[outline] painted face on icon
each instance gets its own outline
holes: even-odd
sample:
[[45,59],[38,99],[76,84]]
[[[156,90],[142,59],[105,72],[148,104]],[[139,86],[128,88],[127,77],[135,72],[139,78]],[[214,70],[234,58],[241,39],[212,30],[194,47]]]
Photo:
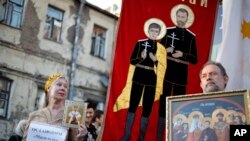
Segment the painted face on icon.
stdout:
[[185,26],[188,20],[188,14],[187,13],[182,11],[178,11],[176,14],[176,18],[177,26],[181,28],[185,28]]
[[148,32],[149,32],[149,38],[152,40],[156,40],[160,33],[160,29],[156,28],[150,28]]

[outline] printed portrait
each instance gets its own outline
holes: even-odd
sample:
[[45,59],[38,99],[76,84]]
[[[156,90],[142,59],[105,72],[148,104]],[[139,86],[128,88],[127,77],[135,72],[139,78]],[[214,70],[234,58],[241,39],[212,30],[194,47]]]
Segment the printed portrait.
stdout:
[[179,10],[180,11],[184,11],[183,10],[187,12],[188,16],[187,21],[185,25],[185,28],[187,28],[191,27],[195,19],[195,16],[193,10],[188,6],[183,4],[179,4],[175,6],[171,9],[171,13],[170,14],[172,22],[176,25],[178,25],[177,21],[178,16],[182,16],[177,14]]
[[67,100],[65,104],[64,115],[63,121],[63,125],[67,127],[73,127],[77,128],[79,125],[84,123],[84,120],[86,116],[86,103],[73,101]]

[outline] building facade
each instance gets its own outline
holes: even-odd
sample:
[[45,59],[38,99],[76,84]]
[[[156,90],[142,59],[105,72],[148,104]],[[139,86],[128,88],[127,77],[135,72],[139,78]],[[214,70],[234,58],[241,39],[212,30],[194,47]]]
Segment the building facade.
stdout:
[[[39,97],[44,94],[43,88],[46,80],[50,75],[57,72],[65,74],[67,78],[71,78],[72,71],[73,53],[74,47],[77,47],[77,61],[74,61],[77,65],[75,70],[73,100],[93,102],[100,110],[104,108],[108,86],[108,78],[111,70],[114,47],[115,35],[118,17],[88,3],[85,3],[80,18],[80,24],[76,22],[77,16],[80,6],[80,0],[0,0],[0,140],[8,139],[13,132],[15,127],[19,120],[27,118],[29,113],[35,110],[39,107]],[[78,35],[75,31],[76,25],[79,25]]]

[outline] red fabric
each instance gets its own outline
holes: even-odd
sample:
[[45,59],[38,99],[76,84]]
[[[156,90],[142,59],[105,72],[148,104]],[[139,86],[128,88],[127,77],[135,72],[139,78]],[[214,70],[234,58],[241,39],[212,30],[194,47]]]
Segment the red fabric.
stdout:
[[[133,48],[138,39],[142,39],[146,38],[143,29],[144,23],[147,19],[155,17],[163,20],[167,26],[167,27],[174,26],[171,19],[170,14],[171,9],[178,4],[185,4],[192,8],[195,15],[195,19],[193,25],[187,29],[191,30],[196,36],[197,52],[199,59],[197,65],[189,65],[189,77],[190,75],[188,82],[187,93],[198,93],[202,92],[199,83],[199,72],[203,64],[208,60],[213,34],[215,19],[215,15],[217,7],[217,1],[208,0],[207,7],[201,7],[200,4],[201,0],[196,0],[196,4],[190,4],[188,0],[123,0],[122,8],[118,32],[117,35],[116,49],[114,57],[113,69],[111,78],[111,82],[107,102],[107,107],[103,134],[102,139],[104,141],[119,141],[123,135],[125,128],[125,123],[127,110],[121,110],[117,112],[113,112],[113,105],[124,87],[126,82],[129,65],[130,56],[133,50]],[[156,140],[158,113],[158,101],[153,104],[153,109],[149,118],[149,124],[146,133],[145,141],[152,141]],[[141,106],[137,110],[135,119],[132,130],[132,136],[131,140],[134,141],[138,139],[139,131],[141,112]]]

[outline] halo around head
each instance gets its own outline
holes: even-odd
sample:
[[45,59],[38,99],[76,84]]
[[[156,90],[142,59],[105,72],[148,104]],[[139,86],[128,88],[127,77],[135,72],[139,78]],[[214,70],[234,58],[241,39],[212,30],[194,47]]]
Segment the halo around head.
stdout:
[[237,112],[236,116],[240,116],[242,119],[243,123],[247,122],[246,121],[246,115],[241,112]]
[[216,123],[218,121],[217,116],[218,115],[223,115],[223,119],[225,122],[227,114],[227,110],[226,110],[222,108],[217,108],[219,109],[214,110],[212,114],[212,118]]
[[187,10],[188,12],[188,20],[185,26],[185,28],[190,28],[188,27],[192,26],[193,22],[194,22],[194,18],[195,18],[194,14],[192,10],[189,6],[183,4],[179,4],[175,6],[171,9],[171,16],[170,14],[172,22],[176,25],[177,25],[176,18],[176,11],[181,8],[183,8]]
[[188,122],[190,126],[192,122],[194,118],[194,117],[198,117],[199,119],[203,119],[204,117],[203,113],[199,111],[192,111],[188,116]]
[[178,119],[182,119],[183,124],[184,123],[187,123],[187,117],[185,115],[181,114],[178,114],[174,116],[173,119],[173,123],[175,123]]
[[155,23],[159,25],[160,25],[161,29],[159,36],[156,38],[158,40],[162,38],[163,38],[166,33],[166,26],[163,21],[157,18],[151,18],[147,20],[144,25],[144,31],[145,35],[149,38],[149,32],[148,34],[149,25],[153,23]]

